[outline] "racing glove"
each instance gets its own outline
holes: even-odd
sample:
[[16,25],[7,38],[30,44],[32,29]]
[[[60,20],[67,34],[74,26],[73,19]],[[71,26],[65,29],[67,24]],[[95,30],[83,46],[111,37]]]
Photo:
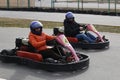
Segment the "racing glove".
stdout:
[[53,40],[48,40],[46,41],[46,45],[53,46],[54,46],[58,43],[57,42],[54,38]]

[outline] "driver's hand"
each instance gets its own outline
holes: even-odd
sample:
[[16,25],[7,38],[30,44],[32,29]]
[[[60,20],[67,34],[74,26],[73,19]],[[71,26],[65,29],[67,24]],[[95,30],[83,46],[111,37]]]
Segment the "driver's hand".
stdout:
[[88,24],[86,24],[82,27],[85,29],[87,29]]
[[83,27],[79,27],[80,30],[83,30]]
[[53,48],[53,46],[47,46],[48,50],[49,49]]
[[48,40],[46,41],[46,45],[50,45],[49,46],[57,44],[56,43],[56,39],[52,39],[54,40]]

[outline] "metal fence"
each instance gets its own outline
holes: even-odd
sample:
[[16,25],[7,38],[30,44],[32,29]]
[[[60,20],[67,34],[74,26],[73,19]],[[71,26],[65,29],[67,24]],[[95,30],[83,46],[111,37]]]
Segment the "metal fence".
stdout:
[[35,5],[35,1],[33,0],[0,0],[0,8],[20,8],[27,7],[28,8],[36,6]]
[[100,11],[115,12],[117,12],[115,13],[120,12],[120,0],[0,0],[0,7],[12,8],[14,7],[18,8],[23,7],[31,8],[30,7],[47,8],[57,8],[66,9],[70,9],[85,10],[89,10]]
[[102,11],[113,12],[117,12],[115,13],[120,12],[120,0],[36,0],[35,2],[35,4],[36,2],[35,7],[44,7],[59,8],[70,9],[85,10],[91,10]]

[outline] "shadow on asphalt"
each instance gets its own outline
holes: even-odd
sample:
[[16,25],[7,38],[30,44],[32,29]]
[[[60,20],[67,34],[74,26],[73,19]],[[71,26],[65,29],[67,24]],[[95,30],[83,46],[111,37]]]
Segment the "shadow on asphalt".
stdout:
[[105,51],[110,49],[110,47],[102,49],[82,49],[76,48],[74,49],[78,52],[85,53],[90,54],[88,53],[93,53],[97,54],[97,53]]
[[[46,80],[50,80],[63,79],[73,77],[79,75],[83,73],[87,70],[89,69],[87,68],[86,70],[78,71],[80,70],[76,71],[74,71],[70,72],[72,71],[68,72],[50,72],[38,69],[35,69],[20,65],[13,63],[4,63],[0,62],[1,66],[0,64],[0,68],[6,69],[9,70],[15,71],[13,75],[8,79],[11,80],[24,80],[28,77],[32,76],[33,77],[40,78],[41,79],[42,78]],[[5,75],[5,72],[4,73]]]

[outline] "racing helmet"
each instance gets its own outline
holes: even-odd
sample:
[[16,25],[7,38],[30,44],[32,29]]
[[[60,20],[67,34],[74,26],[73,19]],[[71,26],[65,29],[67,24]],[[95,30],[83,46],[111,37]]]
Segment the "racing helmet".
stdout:
[[[41,22],[37,21],[32,21],[30,24],[30,29],[33,34],[40,35],[42,33],[42,29],[43,25]],[[36,29],[41,29],[37,31]]]
[[67,20],[68,19],[73,19],[75,17],[73,13],[71,12],[67,12],[65,16]]

